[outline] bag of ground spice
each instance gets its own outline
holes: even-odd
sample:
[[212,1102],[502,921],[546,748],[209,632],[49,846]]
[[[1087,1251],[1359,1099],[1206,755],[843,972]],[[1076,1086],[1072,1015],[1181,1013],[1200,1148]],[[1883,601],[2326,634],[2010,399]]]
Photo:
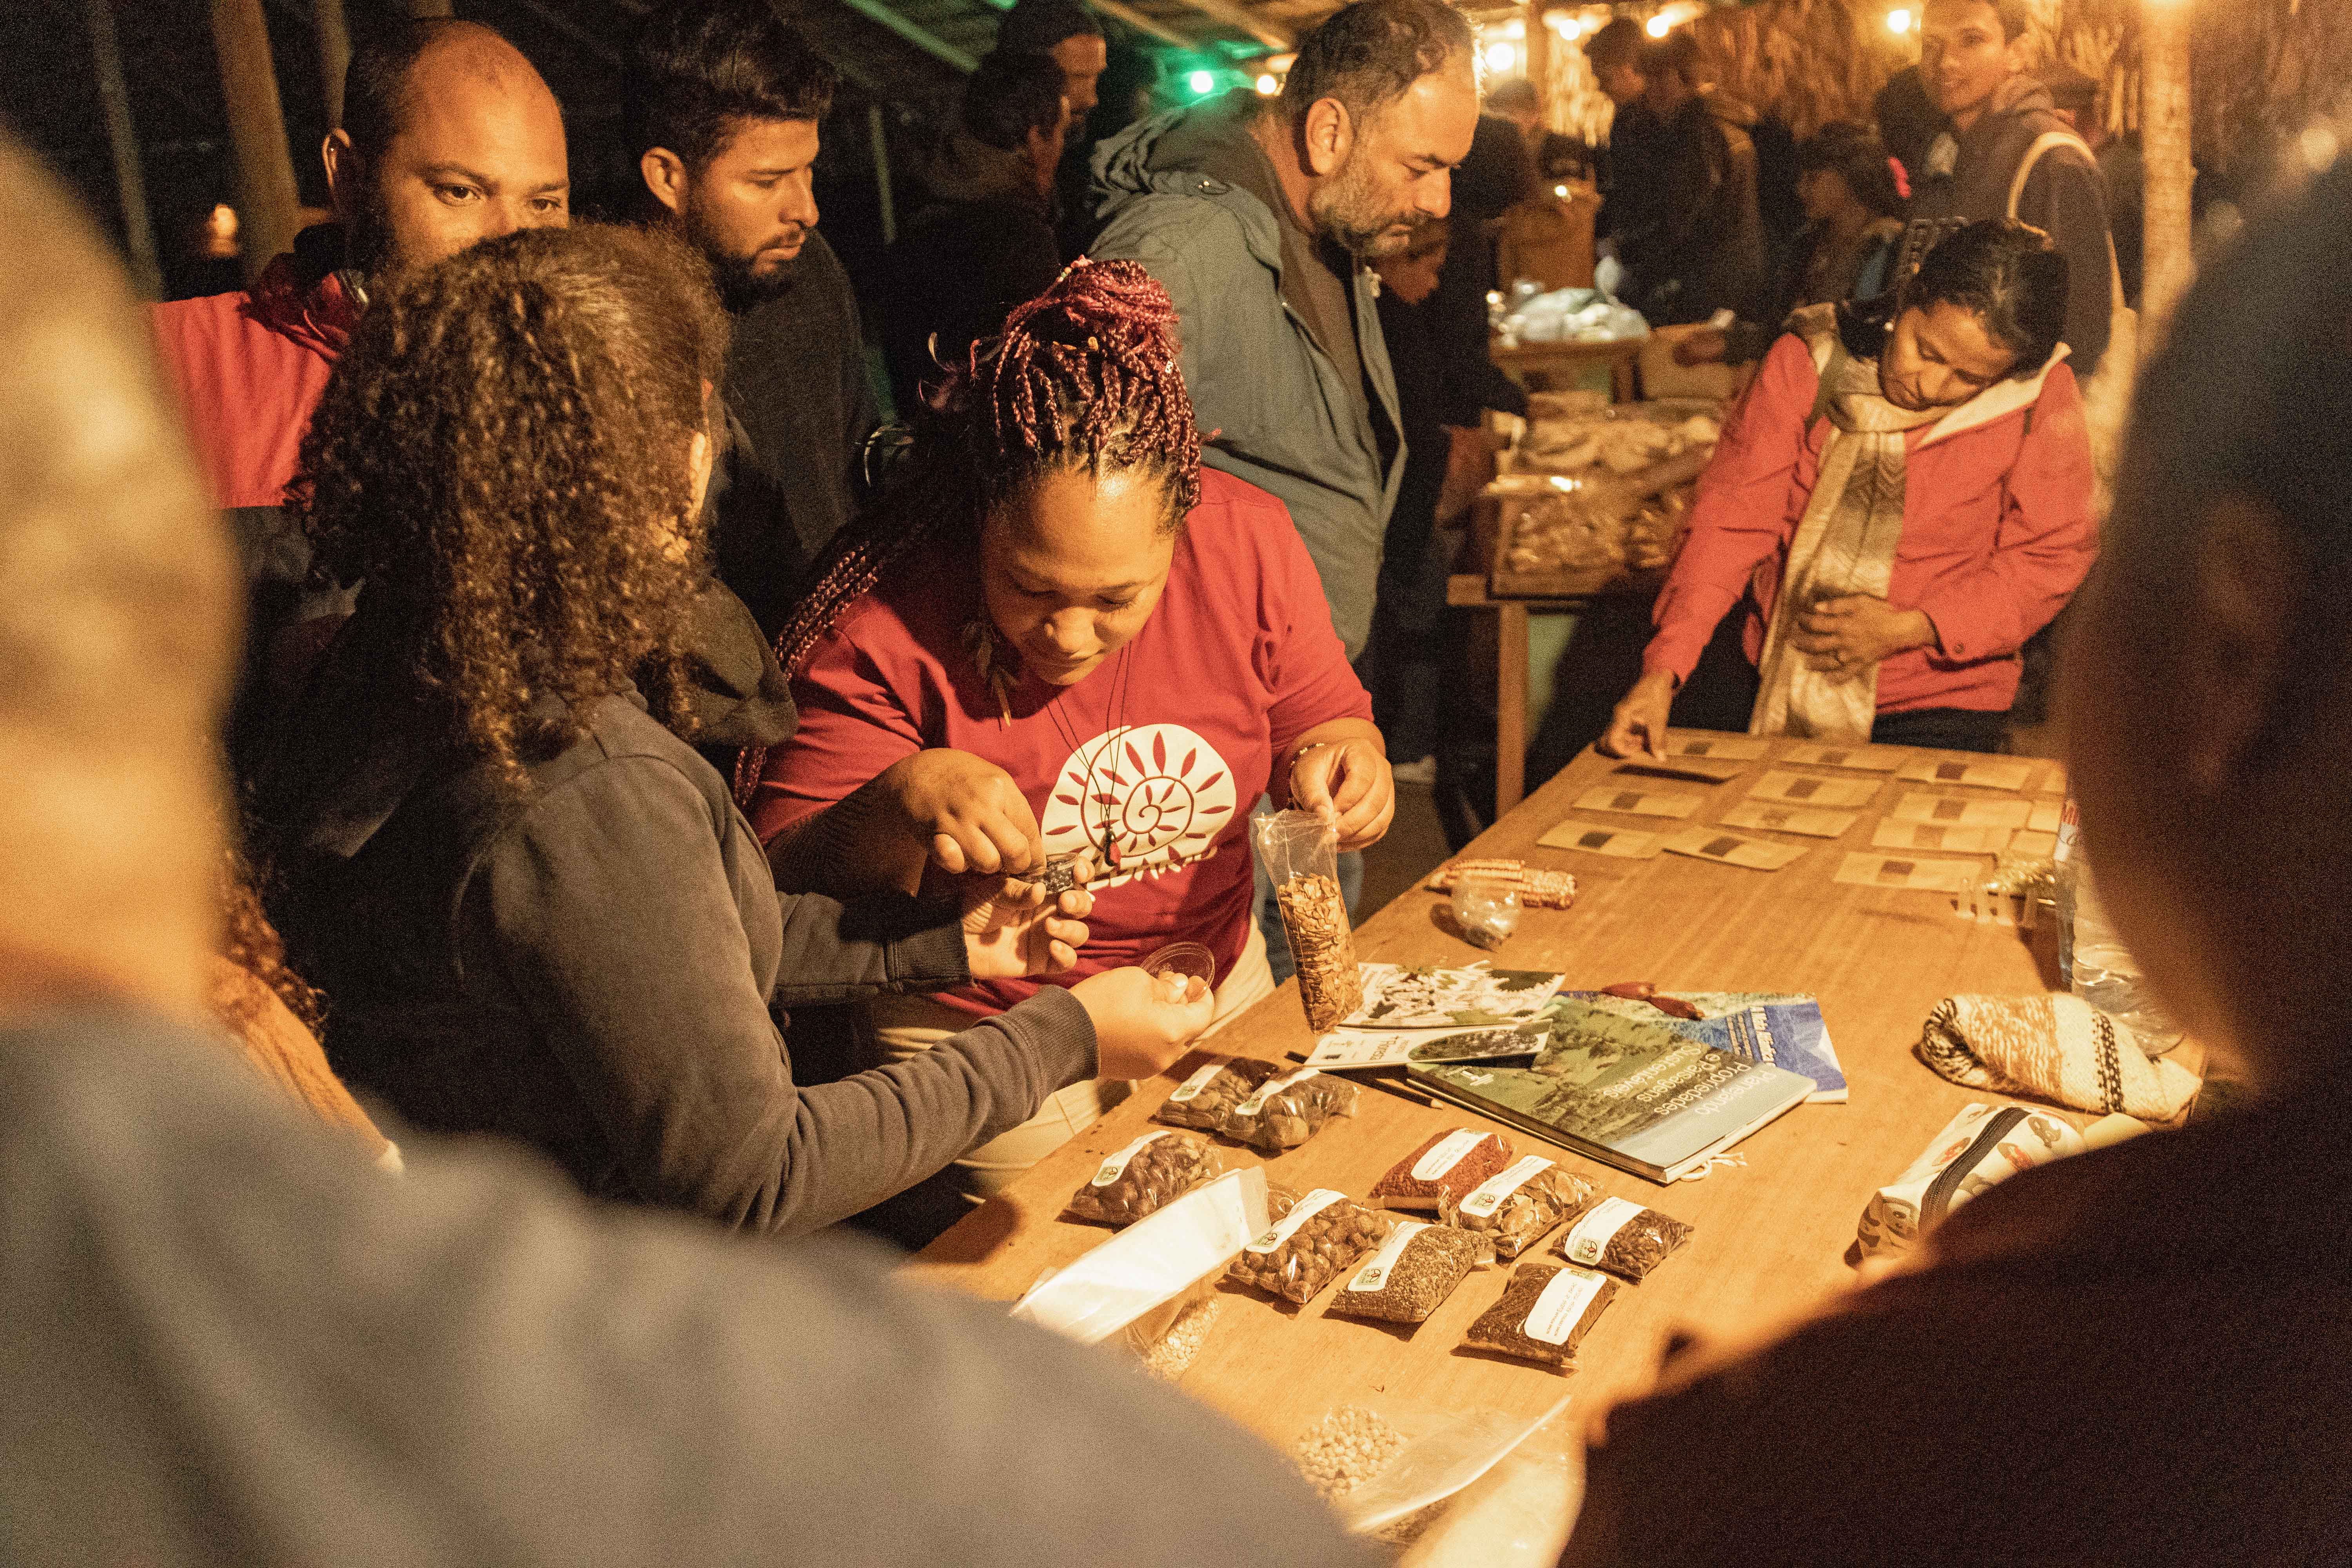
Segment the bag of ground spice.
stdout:
[[1424,1321],[1474,1268],[1492,1265],[1495,1254],[1490,1239],[1451,1227],[1413,1221],[1401,1222],[1376,1253],[1350,1276],[1329,1303],[1329,1312],[1413,1325]]
[[1360,1090],[1353,1081],[1324,1075],[1313,1068],[1300,1068],[1265,1083],[1222,1117],[1214,1131],[1273,1155],[1303,1144],[1334,1117],[1354,1115]]
[[1312,812],[1291,810],[1253,817],[1251,828],[1261,863],[1275,889],[1282,923],[1297,969],[1300,994],[1310,1027],[1318,1034],[1330,1030],[1363,1005],[1362,980],[1356,958],[1348,908],[1338,879],[1337,835],[1331,824]]
[[1164,1130],[1148,1133],[1105,1159],[1090,1179],[1070,1198],[1066,1211],[1073,1216],[1122,1226],[1142,1218],[1193,1187],[1222,1173],[1222,1161],[1215,1147],[1202,1138]]
[[1295,1197],[1278,1190],[1269,1193],[1269,1210],[1276,1217],[1271,1228],[1248,1245],[1230,1267],[1227,1278],[1238,1283],[1254,1286],[1301,1305],[1311,1300],[1327,1283],[1385,1241],[1395,1221],[1330,1189],[1317,1189]]
[[1603,1199],[1579,1216],[1559,1243],[1560,1253],[1571,1262],[1601,1269],[1638,1283],[1694,1233],[1690,1226],[1629,1200],[1612,1197]]
[[1214,1131],[1229,1113],[1265,1083],[1282,1075],[1285,1069],[1277,1064],[1258,1059],[1221,1058],[1213,1058],[1182,1081],[1154,1115],[1154,1120],[1167,1125]]
[[1514,1145],[1501,1135],[1464,1127],[1435,1134],[1391,1167],[1373,1186],[1369,1195],[1388,1208],[1438,1209],[1443,1202],[1458,1201],[1511,1163]]
[[1442,1201],[1438,1211],[1444,1222],[1465,1230],[1492,1236],[1499,1258],[1514,1258],[1592,1200],[1596,1189],[1591,1180],[1569,1171],[1539,1154],[1520,1158],[1456,1202]]
[[1486,1350],[1562,1370],[1574,1366],[1577,1347],[1620,1288],[1618,1281],[1583,1268],[1531,1263],[1517,1269],[1500,1300],[1472,1324],[1464,1338],[1464,1347]]

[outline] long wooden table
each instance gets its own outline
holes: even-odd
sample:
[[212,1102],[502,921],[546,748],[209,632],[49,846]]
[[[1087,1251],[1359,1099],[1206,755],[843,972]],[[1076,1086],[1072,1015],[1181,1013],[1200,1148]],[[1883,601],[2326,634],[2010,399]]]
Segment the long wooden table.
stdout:
[[[1359,1112],[1267,1165],[1270,1182],[1297,1190],[1324,1185],[1360,1195],[1402,1155],[1448,1126],[1484,1125],[1596,1178],[1603,1191],[1650,1204],[1696,1226],[1695,1237],[1641,1286],[1625,1288],[1585,1342],[1580,1370],[1569,1375],[1457,1351],[1465,1328],[1502,1293],[1508,1268],[1476,1274],[1415,1331],[1325,1315],[1329,1290],[1302,1310],[1230,1285],[1210,1335],[1181,1385],[1281,1446],[1340,1404],[1495,1408],[1537,1415],[1569,1393],[1581,1409],[1647,1386],[1670,1331],[1735,1334],[1846,1288],[1856,1221],[1873,1189],[1893,1179],[1963,1104],[1999,1099],[1945,1082],[1910,1055],[1927,1012],[1957,993],[2031,994],[2055,983],[2047,921],[2037,937],[1958,917],[1946,894],[1833,884],[1844,854],[1867,848],[1874,824],[1908,790],[1992,796],[2002,793],[1884,780],[1858,824],[1835,841],[1784,837],[1810,851],[1788,868],[1767,874],[1669,854],[1641,862],[1536,847],[1537,837],[1565,817],[1650,830],[1680,823],[1570,810],[1572,799],[1599,782],[1705,795],[1694,822],[1712,823],[1745,797],[1769,761],[1723,784],[1617,775],[1615,763],[1588,752],[1477,841],[1470,850],[1574,871],[1580,894],[1570,911],[1530,910],[1494,962],[1506,967],[1559,969],[1579,987],[1646,979],[1664,989],[1802,992],[1817,995],[1852,1086],[1850,1103],[1801,1106],[1738,1146],[1745,1162],[1667,1188],[1606,1168],[1463,1111],[1367,1084]],[[1138,1136],[1198,1056],[1188,1058],[935,1242],[911,1268],[918,1276],[1006,1300],[1105,1239],[1106,1229],[1056,1217],[1104,1154]],[[1486,956],[1441,924],[1444,896],[1415,890],[1363,923],[1357,937],[1362,960],[1466,963]],[[1292,983],[1215,1037],[1217,1052],[1281,1059],[1304,1056],[1312,1042]],[[2023,795],[2046,800],[2057,769],[2038,761]],[[1257,1161],[1254,1152],[1226,1144],[1229,1164]],[[1799,769],[1841,779],[1878,775]]]

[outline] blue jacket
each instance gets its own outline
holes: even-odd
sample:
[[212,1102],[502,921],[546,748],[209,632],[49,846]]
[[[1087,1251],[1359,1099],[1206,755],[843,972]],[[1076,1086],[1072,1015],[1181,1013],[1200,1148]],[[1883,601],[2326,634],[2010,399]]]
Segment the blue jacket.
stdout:
[[[1393,373],[1379,327],[1375,277],[1360,267],[1352,281],[1363,374],[1380,405],[1370,412],[1281,293],[1281,233],[1276,215],[1255,195],[1200,171],[1218,165],[1247,131],[1248,119],[1222,101],[1150,117],[1104,143],[1094,159],[1097,215],[1108,222],[1091,252],[1095,258],[1139,261],[1166,288],[1181,320],[1181,367],[1204,438],[1204,461],[1273,493],[1285,503],[1321,577],[1336,628],[1352,659],[1369,635],[1385,529],[1403,470],[1402,422]],[[1384,462],[1374,418],[1398,433]]]

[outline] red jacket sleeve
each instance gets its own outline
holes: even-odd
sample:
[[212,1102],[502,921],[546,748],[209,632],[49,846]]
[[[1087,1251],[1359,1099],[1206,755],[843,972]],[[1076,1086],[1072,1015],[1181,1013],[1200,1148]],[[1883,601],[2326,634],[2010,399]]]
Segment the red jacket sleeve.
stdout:
[[792,686],[800,722],[791,741],[769,755],[748,814],[762,842],[859,789],[896,762],[926,747],[919,725],[889,679],[847,627],[838,626],[817,646]]
[[1916,605],[1936,626],[1939,645],[1927,651],[1931,664],[1947,667],[2010,655],[2054,617],[2084,580],[2097,552],[2092,458],[2081,398],[2071,369],[2063,364],[2049,374],[2007,479],[1994,550],[1980,565],[1937,583]]
[[1678,682],[1688,678],[1718,623],[1739,600],[1757,565],[1783,547],[1792,533],[1792,493],[1810,448],[1809,416],[1819,392],[1819,378],[1803,341],[1790,333],[1780,338],[1769,352],[1751,390],[1723,429],[1716,454],[1699,479],[1689,532],[1654,607],[1656,631],[1643,658],[1643,673],[1669,670]]

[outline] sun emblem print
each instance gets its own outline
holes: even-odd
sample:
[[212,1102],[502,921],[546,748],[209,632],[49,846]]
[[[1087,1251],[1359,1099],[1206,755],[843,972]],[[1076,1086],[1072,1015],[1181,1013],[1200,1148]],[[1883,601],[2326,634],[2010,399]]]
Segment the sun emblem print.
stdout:
[[1140,875],[1157,875],[1213,853],[1213,840],[1233,820],[1238,802],[1229,765],[1205,740],[1180,724],[1158,723],[1118,729],[1090,740],[1067,760],[1049,795],[1041,824],[1048,854],[1060,855],[1090,846],[1100,852],[1107,832],[1117,851],[1118,873],[1095,887],[1118,886]]

